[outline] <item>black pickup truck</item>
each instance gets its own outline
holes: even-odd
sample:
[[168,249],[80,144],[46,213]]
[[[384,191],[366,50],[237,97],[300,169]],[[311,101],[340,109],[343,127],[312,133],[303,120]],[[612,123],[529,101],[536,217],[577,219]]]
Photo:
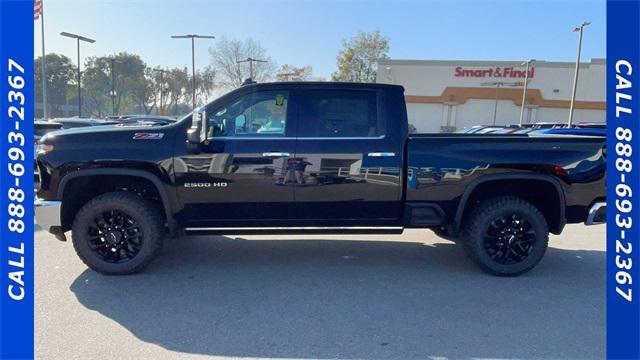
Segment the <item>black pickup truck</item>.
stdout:
[[444,237],[461,242],[471,259],[482,269],[494,275],[519,275],[531,269],[541,260],[547,248],[549,233],[559,234],[567,223],[603,223],[605,204],[605,139],[596,137],[442,134],[409,136],[404,91],[401,85],[291,82],[246,85],[223,96],[173,124],[141,127],[109,127],[70,129],[49,134],[42,139],[37,161],[41,179],[36,202],[36,223],[63,241],[66,232],[72,230],[72,242],[79,256],[91,269],[108,274],[124,274],[139,271],[158,253],[166,233],[173,235],[183,232],[199,234],[260,233],[399,233],[408,228],[427,228]]

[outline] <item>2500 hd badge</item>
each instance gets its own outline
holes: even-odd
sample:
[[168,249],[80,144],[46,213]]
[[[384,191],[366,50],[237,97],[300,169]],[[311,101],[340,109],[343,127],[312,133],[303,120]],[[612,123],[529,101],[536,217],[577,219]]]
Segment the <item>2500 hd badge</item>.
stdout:
[[212,188],[210,187],[216,188],[220,188],[227,187],[229,183],[223,182],[216,182],[212,183],[206,182],[203,182],[199,183],[184,183],[184,187],[187,188]]

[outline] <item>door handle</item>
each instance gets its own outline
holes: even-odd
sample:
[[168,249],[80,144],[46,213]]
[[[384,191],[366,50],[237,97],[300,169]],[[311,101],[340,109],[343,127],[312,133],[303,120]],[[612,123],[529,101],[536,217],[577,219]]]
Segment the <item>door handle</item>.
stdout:
[[265,152],[261,155],[264,157],[289,157],[290,155],[290,153],[286,152]]
[[394,157],[396,153],[392,152],[371,152],[367,154],[370,157]]

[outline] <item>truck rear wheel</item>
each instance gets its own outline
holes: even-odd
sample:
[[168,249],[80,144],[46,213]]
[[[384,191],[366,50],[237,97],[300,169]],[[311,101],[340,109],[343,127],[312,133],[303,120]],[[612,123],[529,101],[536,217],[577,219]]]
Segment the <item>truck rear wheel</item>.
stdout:
[[463,235],[465,252],[484,271],[491,274],[501,276],[515,276],[525,273],[537,265],[545,254],[548,244],[549,231],[546,220],[543,215],[536,207],[520,198],[516,197],[499,197],[483,202],[473,210],[464,225]]
[[148,201],[132,193],[122,192],[113,192],[98,196],[86,203],[79,211],[74,220],[72,228],[72,241],[77,254],[86,265],[97,272],[105,274],[128,274],[139,272],[155,257],[162,246],[163,236],[163,224],[162,217],[157,209]]

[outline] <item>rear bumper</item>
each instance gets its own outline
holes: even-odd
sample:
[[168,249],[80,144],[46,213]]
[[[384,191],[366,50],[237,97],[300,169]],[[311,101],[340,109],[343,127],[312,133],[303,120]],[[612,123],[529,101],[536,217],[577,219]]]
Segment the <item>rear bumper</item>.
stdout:
[[590,207],[587,218],[585,222],[586,225],[592,225],[601,224],[606,222],[606,202],[602,201],[596,202]]
[[61,213],[62,201],[51,201],[36,199],[34,202],[35,219],[37,224],[45,230],[55,235],[59,239],[64,241],[66,239],[62,230],[61,221]]

